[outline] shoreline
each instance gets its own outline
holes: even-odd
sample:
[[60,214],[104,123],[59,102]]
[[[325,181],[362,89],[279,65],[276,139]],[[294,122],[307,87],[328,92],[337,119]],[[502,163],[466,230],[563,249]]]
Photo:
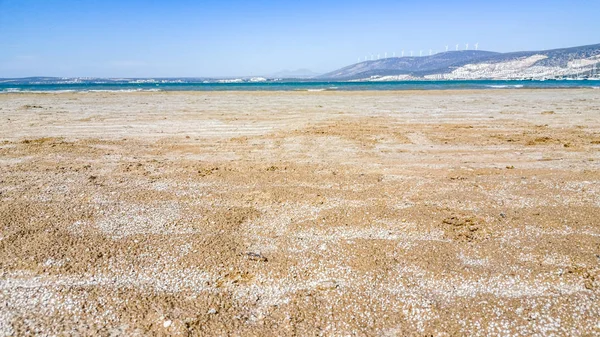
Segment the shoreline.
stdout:
[[458,89],[454,88],[444,89],[389,89],[330,90],[326,89],[320,90],[301,89],[291,90],[157,90],[153,91],[149,90],[70,90],[29,91],[0,92],[0,97],[14,95],[43,95],[54,94],[58,95],[67,94],[140,94],[144,95],[161,94],[205,94],[236,93],[244,94],[285,93],[293,94],[310,93],[316,94],[321,93],[333,94],[340,93],[356,94],[367,93],[382,93],[397,94],[406,93],[410,94],[419,93],[443,93],[454,94],[476,92],[486,93],[501,92],[551,91],[575,91],[579,90],[586,91],[600,89],[600,87],[591,87],[560,87],[554,88],[550,87],[544,88],[540,87],[522,88],[470,88]]

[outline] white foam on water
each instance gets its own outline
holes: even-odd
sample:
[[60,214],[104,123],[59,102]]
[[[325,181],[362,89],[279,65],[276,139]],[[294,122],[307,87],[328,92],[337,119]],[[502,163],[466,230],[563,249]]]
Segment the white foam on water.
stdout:
[[94,89],[92,90],[83,90],[80,92],[158,92],[163,91],[160,89],[116,89],[112,90],[108,89]]
[[1,91],[0,92],[1,93],[9,93],[20,92],[22,91],[18,88],[7,88]]
[[521,88],[524,86],[522,85],[488,85],[485,87],[494,88]]
[[56,90],[23,90],[16,88],[6,88],[8,89],[1,90],[0,93],[61,93],[92,93],[96,92],[100,93],[104,92],[105,93],[118,93],[141,92],[158,92],[163,91],[160,89],[115,89],[111,90],[107,89],[99,89],[85,90],[87,89],[79,90],[74,89]]

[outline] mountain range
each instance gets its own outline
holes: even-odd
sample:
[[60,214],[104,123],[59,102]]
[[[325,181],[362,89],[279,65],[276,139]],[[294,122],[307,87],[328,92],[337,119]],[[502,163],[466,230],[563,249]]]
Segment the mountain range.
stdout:
[[422,57],[393,57],[361,62],[321,75],[314,78],[325,80],[370,80],[374,81],[424,79],[533,79],[575,77],[591,77],[598,76],[600,65],[600,44],[541,51],[528,51],[505,53],[475,50],[450,51]]
[[480,79],[503,80],[541,79],[590,78],[600,79],[600,44],[539,51],[527,51],[504,53],[476,50],[449,51],[421,57],[392,57],[356,63],[328,73],[320,75],[307,69],[286,70],[263,77],[215,78],[136,78],[42,77],[16,78],[0,78],[0,85],[19,84],[112,84],[117,83],[140,84],[228,83],[241,83],[291,81],[392,81],[415,80],[476,80]]

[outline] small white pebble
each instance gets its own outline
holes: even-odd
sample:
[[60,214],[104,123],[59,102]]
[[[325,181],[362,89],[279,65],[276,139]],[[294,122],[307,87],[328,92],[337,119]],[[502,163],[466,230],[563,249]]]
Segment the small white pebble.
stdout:
[[215,314],[217,313],[216,309],[212,308],[209,310],[208,309],[208,314]]
[[165,322],[164,320],[163,326],[166,328],[170,327],[172,323],[172,321],[170,320],[166,320]]

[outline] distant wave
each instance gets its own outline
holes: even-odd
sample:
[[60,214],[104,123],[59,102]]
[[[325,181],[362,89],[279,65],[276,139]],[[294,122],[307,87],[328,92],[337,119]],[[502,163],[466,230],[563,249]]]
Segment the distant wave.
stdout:
[[310,92],[320,92],[328,90],[324,88],[295,88],[297,89],[293,89],[293,91]]
[[295,91],[314,92],[331,91],[335,91],[339,89],[338,87],[329,87],[327,88],[299,88],[292,90]]
[[82,92],[131,92],[159,92],[163,90],[159,89],[141,89],[137,88],[139,89],[97,89],[83,90],[79,92]]
[[158,89],[98,89],[74,89],[52,90],[23,90],[19,88],[7,88],[0,91],[0,93],[61,93],[81,93],[104,92],[108,93],[111,92],[117,92],[121,93],[134,92],[159,92],[164,90]]
[[521,85],[486,85],[486,87],[491,88],[522,88],[525,86]]

